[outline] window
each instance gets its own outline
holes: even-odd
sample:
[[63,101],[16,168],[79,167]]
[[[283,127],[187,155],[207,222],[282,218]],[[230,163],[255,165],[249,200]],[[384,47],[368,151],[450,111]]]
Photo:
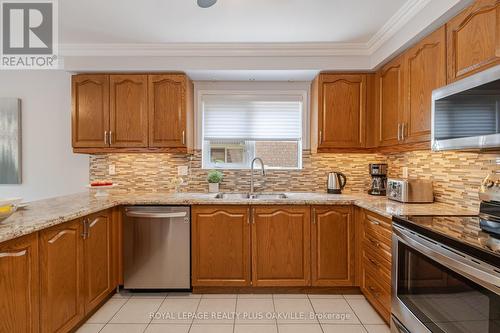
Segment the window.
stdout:
[[202,99],[203,115],[203,168],[248,169],[253,158],[258,157],[262,158],[267,169],[300,169],[302,157],[302,96],[288,95],[204,95]]

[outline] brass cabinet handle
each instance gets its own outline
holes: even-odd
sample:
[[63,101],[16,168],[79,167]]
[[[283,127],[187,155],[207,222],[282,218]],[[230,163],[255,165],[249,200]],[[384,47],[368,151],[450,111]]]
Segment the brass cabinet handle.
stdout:
[[401,130],[401,141],[404,141],[405,139],[405,131],[406,123],[402,123]]
[[255,215],[254,208],[251,208],[251,219],[253,224],[255,224]]
[[380,243],[375,241],[371,239],[368,240],[375,246],[378,247],[380,247]]
[[323,134],[321,129],[319,132],[319,144],[322,144],[323,142]]
[[111,146],[112,142],[112,133],[114,132],[110,131],[109,132],[109,143]]
[[104,142],[107,146],[108,142],[108,131],[106,131],[108,130],[104,131]]
[[247,211],[247,224],[250,224],[251,212],[250,208],[248,208]]
[[401,141],[401,125],[402,124],[398,123],[398,129],[397,140],[400,141]]
[[312,213],[312,223],[315,224],[316,224],[316,208],[313,208]]
[[369,222],[374,225],[380,225],[380,222],[372,219],[368,218]]
[[185,131],[182,131],[182,144],[185,145],[186,144],[186,140]]

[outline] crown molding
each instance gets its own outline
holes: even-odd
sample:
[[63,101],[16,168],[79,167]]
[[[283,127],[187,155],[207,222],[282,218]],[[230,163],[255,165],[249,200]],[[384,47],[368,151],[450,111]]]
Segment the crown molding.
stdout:
[[409,0],[381,27],[365,45],[366,48],[369,49],[369,54],[371,55],[379,49],[388,40],[392,37],[413,18],[432,1],[430,0]]
[[369,55],[369,51],[365,43],[166,43],[162,44],[60,44],[60,53],[64,56],[165,56],[179,57],[177,56],[194,57],[308,57],[350,55]]
[[209,57],[313,57],[336,56],[370,56],[379,48],[432,0],[409,0],[381,27],[367,43],[342,43],[328,42],[304,43],[197,43],[127,44],[60,44],[59,48],[62,56],[76,57],[97,56],[158,56]]

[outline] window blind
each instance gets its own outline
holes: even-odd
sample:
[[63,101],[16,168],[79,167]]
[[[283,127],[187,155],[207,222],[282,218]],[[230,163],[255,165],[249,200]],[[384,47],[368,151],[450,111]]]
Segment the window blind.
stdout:
[[249,96],[237,95],[207,95],[202,97],[203,109],[203,134],[204,140],[237,140],[260,141],[293,141],[302,139],[302,96],[259,96],[253,95]]

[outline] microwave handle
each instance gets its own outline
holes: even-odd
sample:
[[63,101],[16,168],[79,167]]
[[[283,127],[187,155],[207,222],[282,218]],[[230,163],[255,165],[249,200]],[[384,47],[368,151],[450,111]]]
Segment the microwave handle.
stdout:
[[480,264],[478,264],[464,256],[451,251],[440,245],[433,242],[427,241],[424,238],[410,234],[406,229],[393,224],[394,236],[400,241],[444,266],[448,267],[497,294],[500,294],[500,276],[492,269],[490,270]]

